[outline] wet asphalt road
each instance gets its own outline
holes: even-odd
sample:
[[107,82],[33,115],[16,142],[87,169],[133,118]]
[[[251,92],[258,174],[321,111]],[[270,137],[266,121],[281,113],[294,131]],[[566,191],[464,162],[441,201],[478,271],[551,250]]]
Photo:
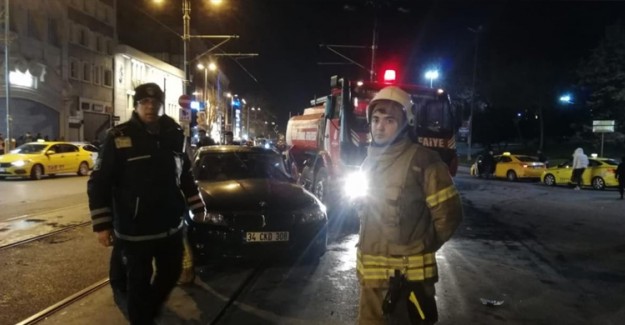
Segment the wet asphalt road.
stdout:
[[[461,172],[455,179],[464,201],[466,218],[455,236],[438,254],[440,281],[437,285],[440,324],[625,324],[625,262],[625,202],[616,199],[616,191],[573,191],[567,188],[549,188],[535,183],[474,179]],[[328,251],[317,264],[276,265],[262,270],[222,319],[222,324],[237,324],[251,322],[258,324],[352,324],[357,314],[358,288],[355,276],[355,245],[358,236],[347,234],[335,237]],[[83,228],[49,241],[0,252],[0,324],[11,324],[105,277],[109,250],[98,247],[90,230]],[[222,267],[203,270],[194,289],[195,314],[182,305],[183,298],[170,302],[170,312],[165,315],[172,323],[203,324],[218,311],[220,304],[208,302],[224,301],[252,270]],[[479,298],[502,304],[498,306],[485,305]],[[79,180],[75,187],[85,190]]]

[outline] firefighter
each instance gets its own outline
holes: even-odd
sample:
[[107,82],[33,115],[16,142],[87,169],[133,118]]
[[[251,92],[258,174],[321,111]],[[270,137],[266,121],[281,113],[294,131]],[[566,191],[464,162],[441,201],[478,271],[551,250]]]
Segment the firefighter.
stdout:
[[413,142],[410,133],[415,122],[410,95],[394,85],[381,90],[368,105],[367,114],[372,140],[367,157],[361,167],[368,179],[368,183],[377,185],[368,190],[368,197],[363,201],[359,213],[361,221],[360,236],[357,253],[357,270],[360,286],[359,324],[434,324],[438,318],[435,297],[435,286],[438,276],[435,252],[450,238],[461,221],[463,216],[460,197],[454,185],[448,168],[437,153]]
[[191,173],[190,161],[185,151],[185,137],[181,127],[168,115],[161,115],[165,95],[160,87],[152,82],[136,87],[133,99],[135,108],[129,121],[109,130],[103,143],[88,183],[89,205],[93,227],[99,242],[106,247],[113,245],[109,273],[115,301],[132,324],[152,324],[160,311],[181,273],[183,252],[183,217],[190,208],[194,215],[201,216],[205,215],[205,207]]

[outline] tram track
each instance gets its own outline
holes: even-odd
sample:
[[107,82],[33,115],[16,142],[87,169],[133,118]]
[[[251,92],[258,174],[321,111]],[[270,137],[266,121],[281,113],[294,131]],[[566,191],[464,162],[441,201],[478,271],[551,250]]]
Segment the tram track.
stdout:
[[[61,300],[15,324],[18,325],[31,325],[39,323],[51,317],[67,308],[84,300],[90,297],[106,287],[110,282],[107,277],[66,298]],[[211,314],[216,315],[209,318],[211,319],[205,323],[213,325],[219,324],[223,319],[236,305],[237,300],[243,296],[253,285],[258,278],[259,278],[268,267],[263,263],[254,267],[249,274],[245,276],[236,288],[227,298],[224,304],[216,312],[211,310]],[[89,323],[89,319],[85,319],[85,323]]]
[[32,237],[14,242],[6,245],[0,246],[0,252],[8,249],[17,247],[26,244],[47,238],[53,236],[75,229],[87,226],[91,224],[91,221],[88,221],[75,224],[64,226],[60,229],[56,230],[43,234]]

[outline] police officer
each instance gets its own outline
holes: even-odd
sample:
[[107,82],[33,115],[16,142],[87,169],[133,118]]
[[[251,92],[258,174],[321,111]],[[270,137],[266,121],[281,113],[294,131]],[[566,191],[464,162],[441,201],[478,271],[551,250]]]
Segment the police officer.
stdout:
[[449,173],[448,168],[437,153],[413,142],[409,135],[415,122],[410,95],[398,87],[388,86],[379,91],[367,107],[367,120],[370,124],[372,142],[368,150],[368,154],[361,168],[368,178],[368,184],[376,184],[368,190],[368,198],[362,202],[360,213],[361,223],[357,256],[357,271],[361,287],[359,313],[359,324],[434,324],[438,318],[435,297],[435,283],[438,279],[435,252],[450,238],[461,221],[463,215],[460,198]]
[[147,83],[136,87],[133,98],[135,107],[130,120],[109,130],[100,150],[97,161],[88,183],[89,204],[93,227],[99,242],[106,247],[113,245],[110,267],[110,278],[115,301],[132,324],[152,324],[157,316],[180,275],[182,266],[183,244],[182,234],[183,216],[190,209],[194,215],[204,215],[205,207],[193,178],[189,159],[185,152],[185,138],[181,127],[169,116],[161,115],[165,95],[157,84]]

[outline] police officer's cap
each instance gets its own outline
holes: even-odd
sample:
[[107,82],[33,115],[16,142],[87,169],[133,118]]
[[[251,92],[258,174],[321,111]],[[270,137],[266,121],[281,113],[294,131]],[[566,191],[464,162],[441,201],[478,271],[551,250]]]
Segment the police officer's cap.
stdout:
[[133,96],[133,100],[135,104],[143,99],[150,98],[157,99],[160,103],[164,103],[164,93],[159,86],[155,83],[147,83],[139,85],[135,88],[135,92]]

